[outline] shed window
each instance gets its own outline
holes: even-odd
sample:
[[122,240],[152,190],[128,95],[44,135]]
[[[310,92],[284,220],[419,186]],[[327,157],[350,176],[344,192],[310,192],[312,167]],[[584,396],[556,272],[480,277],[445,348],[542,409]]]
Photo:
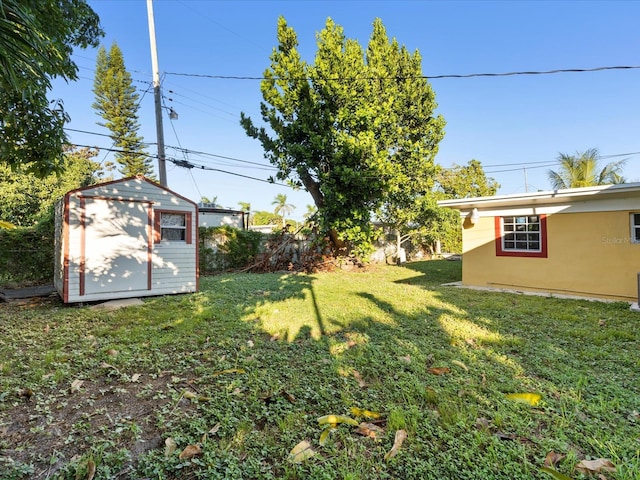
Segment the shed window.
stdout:
[[154,239],[156,243],[161,242],[184,242],[188,244],[192,243],[191,235],[191,222],[192,214],[189,212],[163,211],[156,211],[155,232]]
[[640,213],[631,213],[631,239],[632,243],[640,243]]
[[512,216],[496,217],[496,253],[498,256],[547,257],[546,240],[546,215],[522,215],[520,216]]

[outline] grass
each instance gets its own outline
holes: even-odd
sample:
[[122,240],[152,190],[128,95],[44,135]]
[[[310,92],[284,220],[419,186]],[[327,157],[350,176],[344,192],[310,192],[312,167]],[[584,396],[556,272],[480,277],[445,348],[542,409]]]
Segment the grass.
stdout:
[[[443,479],[490,479],[551,478],[540,470],[549,451],[566,456],[553,467],[573,479],[587,478],[574,468],[581,460],[607,458],[617,467],[615,473],[602,473],[609,479],[640,479],[640,362],[638,316],[624,303],[601,303],[464,290],[439,285],[460,279],[460,262],[434,261],[374,267],[367,273],[344,272],[309,275],[273,274],[229,274],[202,279],[200,293],[148,299],[143,306],[108,312],[50,302],[0,305],[0,479],[45,478],[87,478],[94,467],[98,478],[128,478]],[[384,429],[375,439],[358,434],[355,427],[339,423],[321,447],[318,417],[329,414],[351,415],[351,406],[383,414],[376,422]],[[288,460],[289,452],[302,440],[310,441],[316,454],[298,464]],[[543,399],[535,406],[506,399],[506,393],[538,392]],[[394,458],[384,461],[399,428],[409,435]],[[189,459],[178,456],[189,445],[199,445],[201,453]],[[165,446],[168,438],[176,442],[175,452]]]

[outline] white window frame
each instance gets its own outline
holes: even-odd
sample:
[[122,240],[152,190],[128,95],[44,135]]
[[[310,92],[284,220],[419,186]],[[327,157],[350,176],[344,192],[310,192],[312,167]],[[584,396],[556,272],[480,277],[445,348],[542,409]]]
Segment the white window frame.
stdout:
[[[501,237],[502,245],[503,252],[521,252],[542,253],[542,221],[540,215],[511,215],[501,217],[501,227],[502,233]],[[527,248],[519,248],[515,245],[525,242],[527,246]],[[537,243],[538,248],[528,248],[529,244]],[[529,229],[529,225],[537,225],[537,229],[533,230]],[[506,230],[505,225],[513,226],[513,230]],[[536,234],[537,240],[530,240],[529,237]],[[507,235],[514,235],[513,240],[507,240]],[[525,239],[517,240],[518,235],[524,235]],[[531,217],[536,217],[538,220],[534,222],[530,221]],[[506,245],[507,242],[512,242],[514,246],[512,247]],[[524,227],[521,231],[517,229],[518,225]],[[525,219],[521,223],[516,219]],[[510,222],[506,222],[507,219],[514,219]]]
[[630,235],[631,243],[640,244],[640,212],[630,212]]

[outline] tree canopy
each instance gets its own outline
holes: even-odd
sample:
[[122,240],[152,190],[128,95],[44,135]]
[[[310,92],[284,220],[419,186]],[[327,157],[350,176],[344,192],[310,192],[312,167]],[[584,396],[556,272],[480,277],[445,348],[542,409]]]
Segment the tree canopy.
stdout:
[[421,71],[420,52],[411,53],[394,39],[390,41],[380,18],[374,21],[372,35],[365,50],[354,40],[345,38],[343,29],[328,18],[324,29],[317,34],[317,49],[314,64],[306,63],[299,55],[297,35],[281,16],[277,30],[278,45],[271,54],[271,65],[265,72],[262,87],[261,117],[270,129],[256,126],[250,118],[242,114],[241,123],[248,135],[259,140],[269,161],[278,168],[277,178],[305,188],[311,195],[318,210],[318,222],[322,231],[329,233],[336,248],[346,241],[358,253],[366,252],[375,234],[370,217],[386,202],[405,202],[414,195],[428,191],[433,184],[434,158],[444,133],[444,119],[434,114],[436,108],[435,95]]
[[560,168],[556,171],[551,169],[547,172],[549,181],[554,189],[562,189],[584,187],[600,185],[626,183],[622,173],[626,160],[622,160],[609,163],[600,168],[600,157],[599,152],[595,147],[572,155],[564,153],[560,153],[557,160],[560,164]]
[[60,77],[68,81],[77,79],[77,65],[70,59],[74,47],[84,48],[98,45],[99,38],[103,35],[98,17],[85,0],[1,0],[0,5],[0,83],[0,162],[13,168],[21,165],[40,176],[60,170],[64,162],[63,147],[66,141],[64,126],[69,119],[60,100],[51,102],[46,96],[53,78]]
[[126,69],[122,52],[118,45],[114,42],[108,52],[103,46],[98,51],[93,91],[95,95],[95,101],[92,106],[105,121],[104,123],[98,122],[101,126],[105,127],[111,132],[110,136],[115,146],[119,149],[115,154],[115,159],[121,165],[120,172],[126,177],[140,175],[152,177],[153,171],[151,157],[146,154],[144,150],[142,137],[138,135],[140,126],[138,120],[138,95],[132,83],[131,75]]

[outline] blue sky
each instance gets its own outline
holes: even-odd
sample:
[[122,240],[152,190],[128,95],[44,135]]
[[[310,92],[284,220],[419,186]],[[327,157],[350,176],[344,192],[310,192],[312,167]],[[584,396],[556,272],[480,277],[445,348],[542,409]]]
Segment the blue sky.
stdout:
[[[640,12],[639,1],[372,1],[340,0],[331,1],[155,0],[153,4],[164,103],[179,113],[179,119],[171,122],[165,109],[164,128],[167,156],[246,176],[266,179],[272,172],[258,142],[246,136],[238,121],[241,110],[259,122],[260,81],[204,78],[191,75],[260,77],[269,64],[269,55],[276,45],[276,21],[281,14],[297,32],[300,52],[311,63],[316,50],[315,36],[329,17],[344,28],[345,35],[367,45],[374,18],[381,18],[388,34],[412,51],[419,50],[423,59],[423,72],[426,76],[590,68],[640,65],[640,29],[636,28]],[[631,181],[640,181],[640,69],[494,77],[431,79],[441,113],[447,122],[445,138],[441,143],[436,162],[445,167],[478,159],[501,185],[499,194],[551,189],[546,174],[560,152],[571,153],[597,147],[607,161],[628,158],[624,174]],[[106,33],[102,43],[108,48],[116,40],[140,95],[140,132],[148,143],[156,141],[147,5],[145,0],[89,0]],[[202,196],[215,197],[225,207],[238,208],[238,202],[250,202],[253,210],[273,210],[273,197],[282,192],[296,208],[292,216],[299,220],[313,201],[308,193],[216,171],[188,170],[167,163],[168,187],[197,202]],[[94,100],[92,89],[97,50],[78,50],[74,55],[81,79],[74,83],[55,82],[51,98],[61,98],[71,118],[68,135],[73,143],[111,148],[110,138],[72,130],[107,134],[91,105]],[[184,154],[170,147],[179,147],[215,155]],[[98,160],[110,158],[104,150]]]

